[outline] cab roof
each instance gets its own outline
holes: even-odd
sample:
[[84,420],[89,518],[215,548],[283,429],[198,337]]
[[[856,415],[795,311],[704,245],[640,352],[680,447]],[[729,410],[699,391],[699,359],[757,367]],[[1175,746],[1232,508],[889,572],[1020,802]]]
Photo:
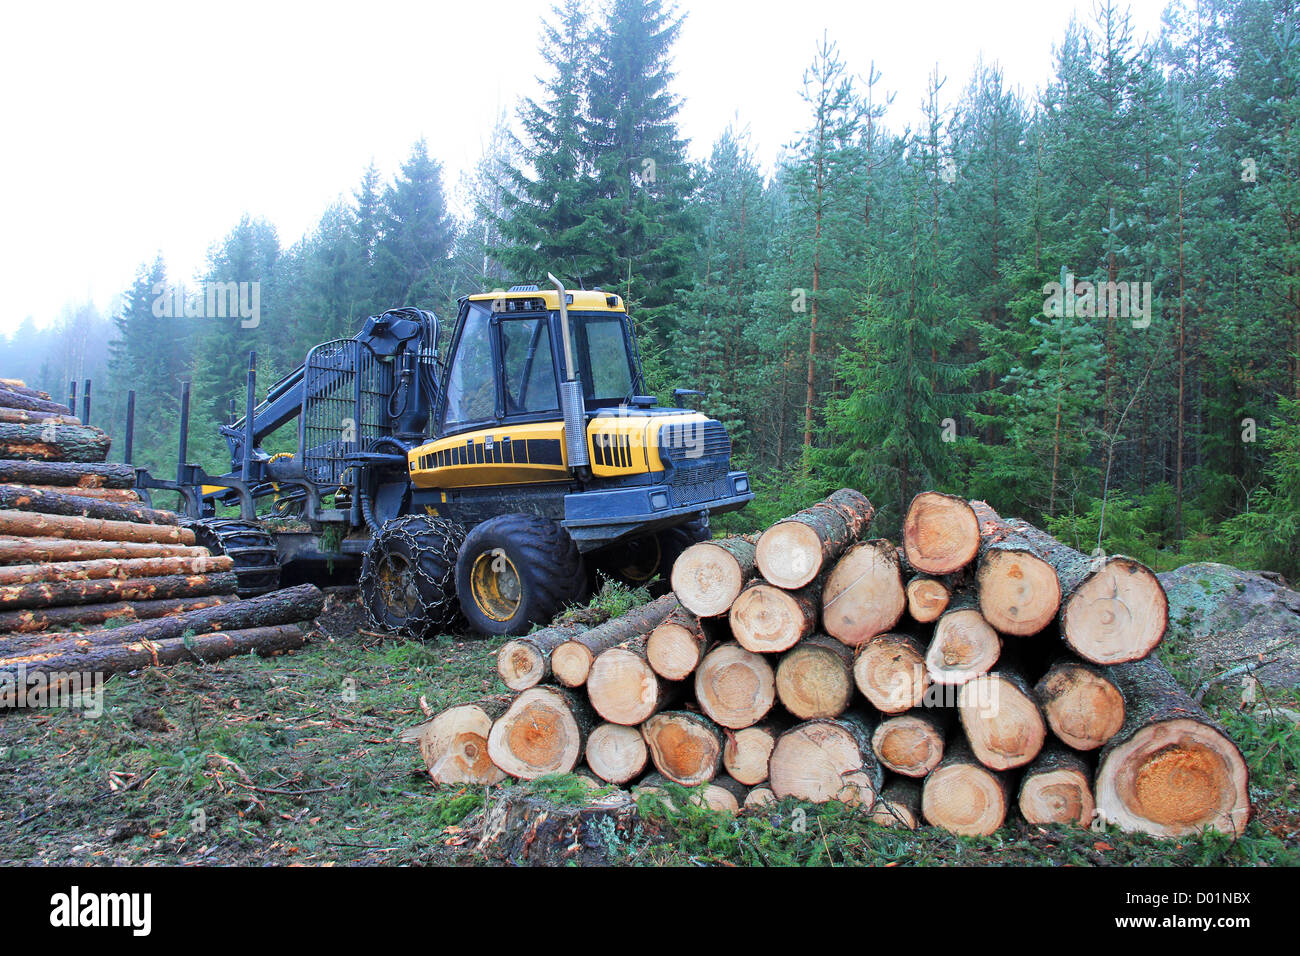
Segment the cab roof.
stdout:
[[[625,313],[626,308],[620,295],[597,290],[566,290],[569,309],[575,311],[601,311]],[[491,302],[499,299],[514,300],[542,300],[545,310],[554,311],[559,309],[559,293],[553,289],[540,289],[534,286],[516,286],[505,292],[487,292],[470,295],[468,299],[473,302]]]

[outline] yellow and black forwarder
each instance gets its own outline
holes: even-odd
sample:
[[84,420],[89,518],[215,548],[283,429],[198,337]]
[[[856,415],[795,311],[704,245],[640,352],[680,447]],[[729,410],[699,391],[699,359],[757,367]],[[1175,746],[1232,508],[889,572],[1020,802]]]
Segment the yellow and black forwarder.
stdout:
[[[638,584],[663,575],[682,548],[707,536],[709,515],[742,508],[753,496],[746,473],[730,470],[730,439],[721,423],[691,410],[659,407],[645,389],[633,328],[621,296],[596,290],[568,290],[552,275],[550,290],[531,285],[462,298],[446,358],[441,354],[437,319],[424,309],[395,309],[370,318],[355,337],[314,346],[303,365],[274,385],[255,407],[255,355],[250,357],[245,414],[220,428],[231,452],[231,472],[215,477],[185,460],[189,386],[182,390],[181,446],[175,482],[137,471],[138,489],[179,491],[187,519],[204,545],[235,558],[242,594],[268,591],[285,578],[320,579],[327,569],[357,569],[363,600],[374,623],[421,638],[457,624],[458,612],[482,633],[521,634],[568,603],[584,599],[598,571]],[[262,440],[297,419],[297,453],[268,454]],[[274,513],[275,521],[258,515],[258,501],[275,496]],[[239,507],[240,517],[217,517],[217,506]],[[673,399],[697,393],[678,389]]]

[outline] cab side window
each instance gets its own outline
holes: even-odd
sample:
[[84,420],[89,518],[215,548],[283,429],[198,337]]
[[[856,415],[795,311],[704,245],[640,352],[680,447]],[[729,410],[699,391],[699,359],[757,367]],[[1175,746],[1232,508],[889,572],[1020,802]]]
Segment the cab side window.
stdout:
[[503,320],[500,324],[504,375],[506,415],[526,414],[559,411],[558,392],[551,347],[549,324],[545,316],[523,319]]
[[472,309],[466,319],[449,372],[444,417],[444,429],[452,429],[458,426],[493,418],[495,414],[495,383],[489,333],[490,329],[489,314],[482,310]]

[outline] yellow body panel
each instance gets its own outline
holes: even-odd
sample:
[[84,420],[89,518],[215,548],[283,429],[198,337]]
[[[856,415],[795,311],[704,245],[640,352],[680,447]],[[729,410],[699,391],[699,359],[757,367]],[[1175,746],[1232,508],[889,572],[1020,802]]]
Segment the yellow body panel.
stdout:
[[[579,312],[597,311],[625,313],[626,309],[621,297],[616,294],[589,290],[566,290],[573,301],[567,305],[568,311]],[[468,297],[471,302],[491,302],[508,299],[543,299],[545,309],[556,312],[559,308],[559,293],[553,289],[542,289],[537,291],[519,292],[492,292],[475,294]],[[614,305],[608,304],[612,298]]]

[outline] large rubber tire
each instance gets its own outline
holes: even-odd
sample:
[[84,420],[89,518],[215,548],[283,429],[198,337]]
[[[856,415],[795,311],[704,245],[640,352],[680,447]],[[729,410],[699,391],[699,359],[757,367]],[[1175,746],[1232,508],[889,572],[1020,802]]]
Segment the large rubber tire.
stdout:
[[549,622],[565,605],[586,600],[590,593],[584,561],[569,533],[555,521],[531,514],[505,514],[490,519],[476,526],[466,537],[456,564],[456,588],[461,609],[472,628],[480,633],[498,635],[523,635],[534,625]]
[[459,525],[445,519],[419,515],[405,515],[387,522],[364,556],[359,582],[360,598],[373,625],[419,640],[425,640],[458,627],[461,622],[454,590],[456,555],[464,533]]
[[280,567],[274,537],[255,523],[235,518],[206,518],[194,520],[188,520],[181,522],[194,531],[197,544],[208,549],[212,554],[230,556],[234,561],[238,597],[248,597],[262,594],[278,589],[280,581]]
[[650,586],[652,582],[656,582],[652,589],[666,592],[672,566],[681,553],[693,544],[710,539],[711,533],[707,517],[697,517],[683,524],[604,549],[593,556],[592,564],[598,574],[633,587]]

